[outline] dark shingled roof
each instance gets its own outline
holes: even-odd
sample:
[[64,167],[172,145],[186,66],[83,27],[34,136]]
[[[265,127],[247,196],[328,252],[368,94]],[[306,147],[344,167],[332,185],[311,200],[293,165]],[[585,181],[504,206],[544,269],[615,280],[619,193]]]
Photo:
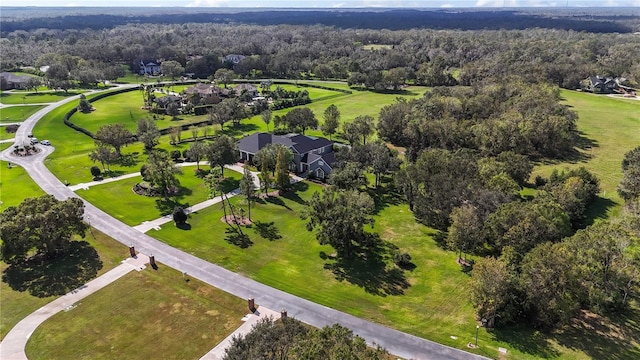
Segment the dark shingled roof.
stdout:
[[279,143],[293,149],[293,151],[300,154],[304,154],[312,150],[324,147],[332,144],[332,142],[324,138],[315,138],[297,134],[289,136],[284,136],[274,135],[267,133],[256,133],[242,139],[238,143],[238,148],[243,151],[254,154],[265,146],[271,143]]

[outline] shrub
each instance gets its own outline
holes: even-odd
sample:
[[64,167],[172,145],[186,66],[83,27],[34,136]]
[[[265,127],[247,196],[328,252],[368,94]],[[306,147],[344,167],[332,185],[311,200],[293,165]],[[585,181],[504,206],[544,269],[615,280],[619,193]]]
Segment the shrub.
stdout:
[[176,206],[173,211],[172,216],[173,214],[173,219],[176,224],[184,224],[188,218],[187,214],[181,206]]
[[174,162],[176,162],[181,158],[181,154],[180,150],[173,150],[170,152],[170,156]]
[[182,152],[182,157],[183,157],[185,161],[190,162],[188,161],[192,161],[190,157],[189,156],[189,151],[190,150],[186,149]]
[[148,182],[149,181],[147,168],[147,164],[143,164],[141,167],[140,172],[143,179],[143,180]]
[[92,166],[90,169],[91,174],[94,178],[95,179],[100,177],[101,173],[101,169],[97,166]]
[[8,133],[15,133],[19,127],[19,125],[9,125],[5,127],[5,132]]
[[411,256],[407,253],[399,253],[399,252],[394,254],[393,259],[394,263],[399,267],[405,269],[410,267],[414,264],[411,263]]

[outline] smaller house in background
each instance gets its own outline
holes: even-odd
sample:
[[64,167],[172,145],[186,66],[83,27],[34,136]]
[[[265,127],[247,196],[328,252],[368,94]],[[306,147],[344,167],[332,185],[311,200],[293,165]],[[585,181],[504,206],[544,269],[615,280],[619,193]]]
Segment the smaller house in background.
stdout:
[[226,96],[225,93],[229,93],[227,89],[222,89],[212,84],[199,83],[184,90],[184,94],[186,94],[188,99],[195,105],[203,105],[216,104],[220,102],[222,96]]
[[252,84],[248,83],[241,83],[236,85],[233,89],[234,90],[236,95],[238,96],[244,93],[248,93],[252,98],[257,96],[258,95],[258,91],[256,86]]
[[138,65],[138,73],[141,75],[158,75],[160,72],[160,65],[158,62],[154,61],[147,61],[141,60]]
[[160,97],[155,99],[155,103],[157,104],[158,108],[166,109],[169,104],[175,103],[179,105],[181,104],[181,97],[173,95],[168,95],[166,96]]
[[607,94],[610,93],[619,92],[616,90],[620,89],[619,78],[614,78],[601,76],[592,76],[588,78],[588,82],[585,90],[595,93],[603,93]]
[[255,133],[238,141],[238,147],[240,154],[240,161],[247,161],[252,162],[255,155],[259,150],[272,143],[281,144],[285,146],[291,150],[294,156],[290,169],[298,174],[309,175],[322,179],[327,179],[333,169],[332,167],[336,161],[335,155],[333,151],[333,142],[325,138],[308,136],[297,134],[290,134],[282,136],[265,133]]
[[21,89],[25,89],[27,84],[31,77],[27,75],[22,76],[7,72],[0,72],[0,84],[1,90]]
[[230,54],[223,57],[223,63],[225,62],[230,63],[234,65],[236,65],[242,61],[245,57],[244,55],[234,54]]

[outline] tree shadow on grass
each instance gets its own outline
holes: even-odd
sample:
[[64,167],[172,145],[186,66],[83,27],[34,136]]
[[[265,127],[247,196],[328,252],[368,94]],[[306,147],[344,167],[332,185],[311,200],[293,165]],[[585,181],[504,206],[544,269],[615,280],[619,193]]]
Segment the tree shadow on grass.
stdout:
[[375,208],[374,211],[374,215],[378,215],[381,211],[387,207],[399,205],[403,202],[402,196],[391,189],[381,186],[377,188],[367,188],[367,192],[369,196],[371,196],[374,201]]
[[560,352],[553,348],[553,347],[548,336],[542,332],[531,328],[527,328],[525,324],[521,326],[492,329],[487,330],[494,335],[496,340],[507,343],[512,347],[525,354],[529,354],[538,357],[547,359],[552,358],[556,358],[560,356]]
[[27,291],[32,295],[38,297],[46,297],[63,295],[81,286],[96,277],[97,273],[103,266],[98,254],[94,248],[86,241],[72,241],[66,254],[58,258],[51,259],[38,255],[21,262],[10,265],[4,272],[2,276],[2,281],[8,284],[13,290],[22,292]]
[[[410,285],[405,276],[403,270],[390,264],[388,260],[392,251],[389,244],[372,235],[373,240],[372,245],[367,249],[360,249],[355,251],[355,255],[348,258],[336,257],[334,262],[325,263],[324,268],[333,272],[335,278],[339,281],[347,281],[362,288],[368,293],[379,296],[385,297],[389,295],[403,295],[405,291]],[[332,258],[321,252],[320,256],[324,259]]]
[[289,210],[293,210],[288,206],[287,206],[280,196],[267,196],[265,199],[266,202],[269,203],[276,205],[281,206]]
[[615,315],[608,317],[603,317],[587,311],[582,311],[576,318],[572,320],[571,324],[551,335],[558,343],[568,348],[586,353],[589,358],[621,360],[626,359],[640,359],[640,347],[632,347],[633,341],[640,342],[640,309],[632,308],[623,315]]
[[586,210],[585,215],[585,219],[579,224],[581,228],[586,227],[594,223],[596,219],[608,219],[608,210],[616,205],[616,202],[609,199],[596,196],[596,197]]
[[239,188],[240,180],[238,179],[230,178],[226,178],[221,182],[221,186],[223,190],[223,192],[227,193],[234,190],[235,189]]
[[188,223],[184,222],[185,223],[176,223],[175,227],[176,226],[179,229],[184,230],[186,231],[191,230],[192,226]]
[[257,124],[249,123],[242,123],[242,122],[234,126],[233,124],[225,127],[223,133],[229,136],[234,137],[241,136],[245,134],[252,133],[258,130]]
[[122,166],[128,167],[132,167],[138,164],[138,159],[139,155],[138,151],[133,153],[123,154],[118,158],[117,163],[118,164]]
[[559,357],[560,353],[554,349],[554,342],[573,351],[584,352],[588,358],[620,360],[640,358],[640,348],[631,344],[640,342],[640,309],[631,308],[623,315],[616,315],[605,317],[586,311],[581,311],[569,324],[548,333],[541,332],[525,327],[526,325],[493,330],[497,340],[504,341],[525,354],[531,354],[541,358],[552,358]]
[[238,232],[235,228],[231,227],[227,227],[225,231],[226,235],[225,240],[229,243],[239,247],[245,249],[253,245],[253,243],[250,239],[248,235],[243,233]]
[[596,140],[587,137],[585,133],[580,131],[576,137],[574,148],[556,158],[541,159],[541,163],[546,164],[559,164],[568,162],[573,164],[589,161],[592,157],[590,150],[600,146]]
[[263,238],[273,241],[282,238],[277,227],[275,227],[274,222],[268,222],[270,223],[264,222],[256,221],[253,223],[254,227],[254,231]]
[[307,191],[309,187],[308,183],[302,182],[298,182],[293,184],[290,189],[285,192],[281,192],[281,196],[302,205],[306,205],[308,203],[300,197],[298,193]]

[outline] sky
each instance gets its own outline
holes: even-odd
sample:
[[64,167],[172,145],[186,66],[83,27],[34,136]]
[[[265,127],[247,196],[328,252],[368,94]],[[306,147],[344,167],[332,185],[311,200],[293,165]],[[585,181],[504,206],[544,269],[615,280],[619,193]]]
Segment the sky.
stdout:
[[240,7],[255,8],[264,7],[275,8],[279,7],[292,8],[352,8],[375,7],[428,7],[435,8],[458,7],[587,7],[640,7],[640,0],[268,0],[170,0],[140,0],[133,2],[128,0],[2,0],[2,6],[42,6],[53,7],[60,6],[125,7]]

